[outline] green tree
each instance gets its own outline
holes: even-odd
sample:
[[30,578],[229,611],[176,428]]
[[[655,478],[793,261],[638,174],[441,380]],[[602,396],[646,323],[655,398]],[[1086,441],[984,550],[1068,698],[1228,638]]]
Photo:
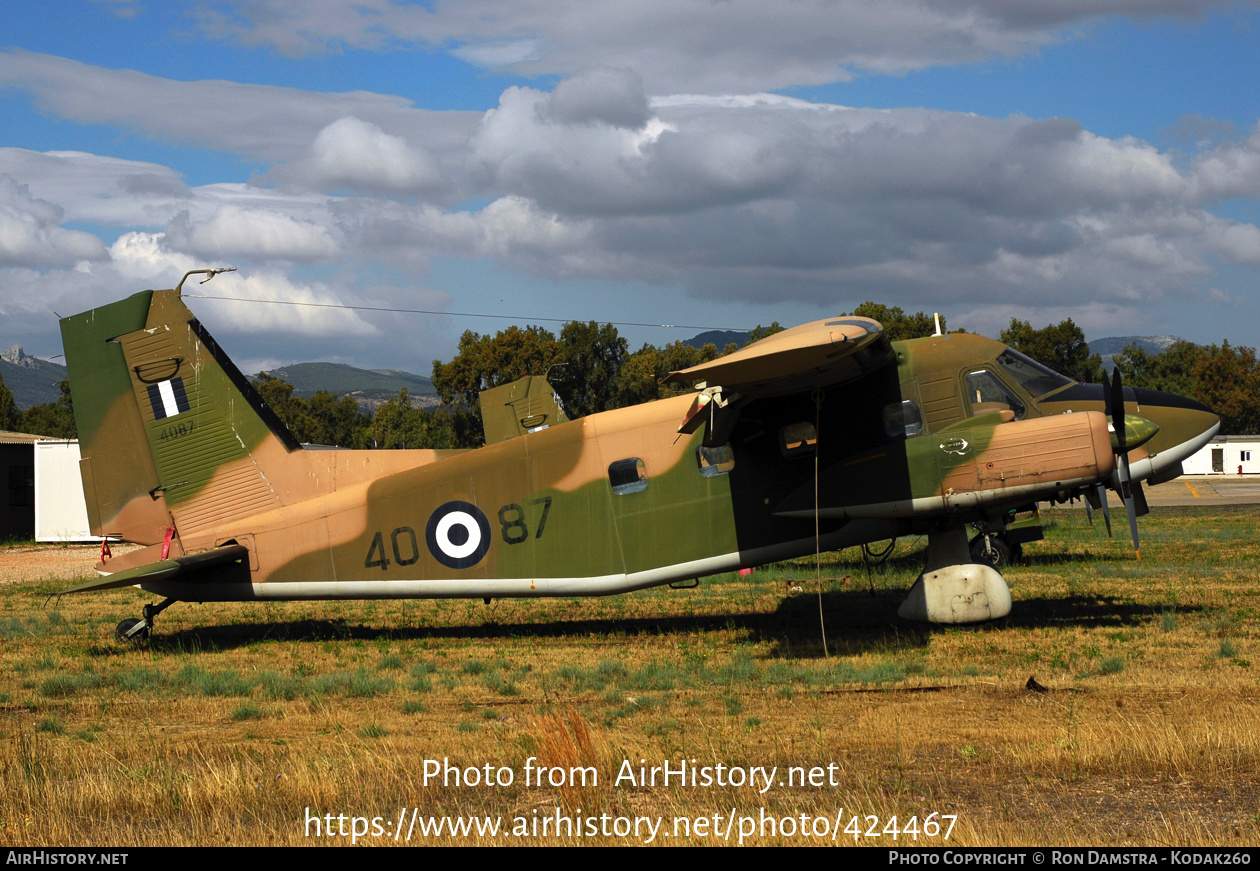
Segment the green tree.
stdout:
[[[46,403],[30,407],[22,413],[20,424],[21,430],[28,433],[68,439],[77,438],[77,429],[73,412],[73,404],[68,380],[62,380],[59,384],[61,395],[55,403]],[[4,400],[0,398],[0,405]]]
[[1220,347],[1213,345],[1206,347],[1193,368],[1198,387],[1194,397],[1217,413],[1221,418],[1223,433],[1234,435],[1260,433],[1260,368],[1258,368],[1255,349],[1243,346],[1233,347],[1226,340]]
[[1135,343],[1128,346],[1114,358],[1115,365],[1123,374],[1126,385],[1174,393],[1194,399],[1210,408],[1221,417],[1221,433],[1231,435],[1260,433],[1260,367],[1254,347],[1233,346],[1226,340],[1220,345],[1201,346],[1178,340],[1160,354],[1151,354]]
[[0,430],[9,431],[17,431],[21,418],[11,391],[4,382],[3,377],[0,375]]
[[784,330],[777,320],[767,327],[758,324],[754,329],[750,331],[745,346],[750,345],[759,340]]
[[1125,383],[1131,386],[1159,390],[1189,397],[1197,397],[1199,390],[1196,368],[1206,349],[1190,342],[1178,340],[1161,353],[1152,354],[1136,343],[1129,344],[1121,353],[1113,357],[1113,365],[1122,372]]
[[509,383],[525,375],[544,375],[551,366],[564,361],[565,348],[551,332],[535,325],[522,329],[514,325],[490,337],[467,331],[461,336],[458,353],[449,363],[434,360],[432,381],[443,402],[451,406],[456,443],[459,447],[475,447],[482,442],[483,436],[479,396],[482,390]]
[[684,342],[676,341],[662,348],[646,344],[626,360],[621,369],[617,384],[617,406],[621,407],[692,392],[693,388],[690,383],[663,384],[664,379],[672,372],[682,370],[716,359],[720,355],[715,345],[710,343],[698,349]]
[[370,446],[368,431],[372,418],[361,411],[357,402],[349,396],[344,396],[339,399],[327,391],[321,390],[304,402],[306,413],[303,419],[310,428],[308,443],[360,449]]
[[[871,318],[880,322],[891,342],[932,336],[936,330],[934,317],[921,311],[909,315],[899,306],[890,307],[871,301],[867,301],[856,307],[851,314],[855,316]],[[940,319],[941,330],[945,332],[945,319],[942,315]]]
[[403,387],[397,396],[380,405],[377,409],[368,431],[377,448],[386,449],[451,448],[454,442],[454,433],[448,414],[427,412],[412,405],[407,389]]
[[612,324],[597,324],[594,320],[586,323],[574,321],[563,326],[559,340],[563,347],[564,365],[554,369],[549,379],[564,400],[568,417],[573,418],[614,408],[617,397],[617,380],[622,366],[628,356],[628,345]]
[[306,435],[314,428],[306,418],[307,412],[304,404],[300,398],[293,396],[294,386],[290,383],[276,378],[265,372],[261,372],[254,377],[254,385],[265,402],[280,419],[299,442],[313,443]]
[[1029,322],[1012,318],[1009,328],[1000,333],[1000,340],[1011,347],[1079,382],[1094,383],[1101,381],[1102,371],[1101,358],[1096,354],[1091,354],[1082,330],[1069,318],[1057,324],[1048,325],[1040,329],[1034,329]]

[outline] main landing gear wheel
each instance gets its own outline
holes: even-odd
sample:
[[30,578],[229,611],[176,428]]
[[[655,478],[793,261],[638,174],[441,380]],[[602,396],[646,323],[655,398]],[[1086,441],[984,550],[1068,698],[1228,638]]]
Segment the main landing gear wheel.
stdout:
[[971,540],[970,545],[970,553],[974,562],[983,565],[987,565],[999,570],[1009,566],[1021,559],[1022,555],[1022,547],[1017,544],[1009,544],[1004,537],[997,535],[990,535],[982,533]]
[[122,621],[116,626],[116,639],[121,642],[132,643],[147,640],[149,636],[149,626],[141,619],[130,618]]

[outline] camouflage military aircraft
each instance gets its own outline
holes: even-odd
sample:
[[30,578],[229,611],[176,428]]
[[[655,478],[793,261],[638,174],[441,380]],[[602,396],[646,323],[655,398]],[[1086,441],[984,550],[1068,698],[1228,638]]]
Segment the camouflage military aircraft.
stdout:
[[61,320],[82,455],[81,469],[92,530],[146,546],[96,567],[103,576],[66,593],[135,585],[166,599],[118,626],[120,639],[147,637],[155,615],[176,601],[569,596],[605,596],[918,532],[928,536],[927,565],[899,613],[911,619],[964,623],[1001,617],[1010,611],[1010,592],[996,568],[971,562],[968,525],[986,523],[1000,531],[1013,510],[1044,500],[1096,495],[1106,484],[1125,494],[1134,514],[1141,481],[1169,480],[1220,425],[1210,410],[1184,398],[1151,391],[1075,383],[995,341],[963,333],[892,343],[874,320],[840,316],[786,330],[720,359],[672,374],[668,380],[698,385],[694,393],[568,421],[545,379],[536,376],[481,394],[487,444],[475,450],[368,451],[303,449],[180,299],[183,280],[174,290],[150,291]]

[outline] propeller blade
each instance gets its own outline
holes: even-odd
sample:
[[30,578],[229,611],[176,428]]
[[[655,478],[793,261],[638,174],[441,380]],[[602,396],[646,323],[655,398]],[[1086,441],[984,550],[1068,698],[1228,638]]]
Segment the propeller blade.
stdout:
[[[1124,408],[1123,377],[1120,370],[1116,368],[1111,379],[1104,370],[1103,377],[1105,411],[1110,420],[1116,446],[1116,467],[1112,477],[1113,485],[1124,504],[1136,553],[1140,559],[1139,537],[1137,526],[1138,509],[1132,481],[1128,456],[1127,433]],[[1145,498],[1141,491],[1139,482],[1136,488],[1145,507]]]
[[1106,488],[1104,484],[1100,483],[1096,485],[1096,491],[1101,507],[1103,514],[1107,532],[1109,538],[1112,537],[1112,528]]
[[1111,384],[1112,393],[1110,405],[1110,411],[1112,423],[1116,433],[1121,454],[1127,454],[1127,429],[1125,425],[1125,419],[1123,385],[1121,372],[1117,367],[1114,371],[1114,377]]
[[1118,462],[1113,478],[1116,484],[1116,488],[1123,501],[1128,519],[1135,551],[1140,559],[1140,551],[1137,524],[1136,500],[1134,496],[1129,463],[1127,454],[1120,454],[1117,458]]

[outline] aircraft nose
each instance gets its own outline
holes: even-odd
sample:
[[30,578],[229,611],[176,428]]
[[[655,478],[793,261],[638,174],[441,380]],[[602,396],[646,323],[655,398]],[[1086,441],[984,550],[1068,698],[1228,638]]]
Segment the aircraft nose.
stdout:
[[1136,388],[1134,394],[1139,414],[1159,427],[1160,435],[1158,440],[1165,449],[1172,446],[1198,442],[1205,443],[1219,429],[1220,419],[1211,409],[1193,399],[1171,393],[1143,388]]

